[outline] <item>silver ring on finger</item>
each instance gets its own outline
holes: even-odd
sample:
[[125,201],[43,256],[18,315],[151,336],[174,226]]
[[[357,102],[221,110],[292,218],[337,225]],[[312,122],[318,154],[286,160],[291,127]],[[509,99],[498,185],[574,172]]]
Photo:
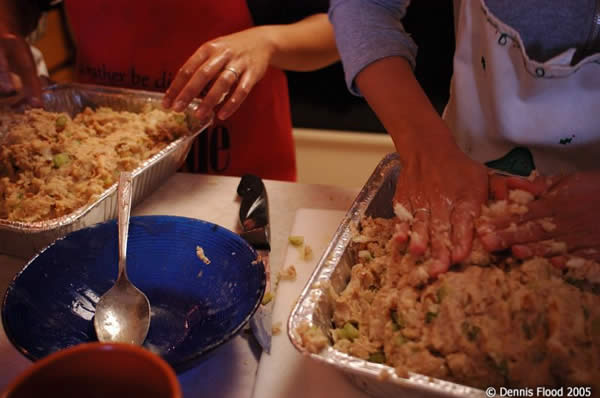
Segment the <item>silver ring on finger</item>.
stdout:
[[416,216],[418,212],[423,212],[430,216],[431,212],[429,209],[425,208],[419,208],[413,211],[413,216],[417,217]]
[[239,78],[239,72],[234,68],[229,66],[224,68],[225,70],[230,72],[234,74],[235,78],[235,80],[238,80]]

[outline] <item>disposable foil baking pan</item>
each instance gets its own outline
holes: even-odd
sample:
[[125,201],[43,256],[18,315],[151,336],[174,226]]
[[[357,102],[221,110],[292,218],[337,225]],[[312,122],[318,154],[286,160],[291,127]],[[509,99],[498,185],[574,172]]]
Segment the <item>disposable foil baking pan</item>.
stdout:
[[333,304],[327,291],[331,286],[336,292],[341,292],[350,280],[351,268],[356,262],[357,256],[350,245],[354,229],[364,216],[391,218],[394,214],[392,204],[397,179],[401,170],[398,154],[389,154],[381,161],[360,192],[342,221],[301,294],[288,319],[288,336],[297,350],[313,359],[330,365],[342,371],[361,389],[373,396],[384,398],[405,396],[414,397],[444,396],[449,397],[485,397],[485,393],[481,390],[415,373],[409,373],[409,378],[403,378],[396,375],[394,369],[386,365],[369,362],[346,354],[329,346],[317,354],[309,352],[303,347],[301,339],[295,330],[305,321],[319,328],[327,336],[332,323]]
[[[116,183],[105,191],[93,202],[67,215],[55,219],[29,223],[4,220],[0,219],[0,253],[28,259],[58,238],[78,229],[111,219],[116,218],[117,210]],[[73,116],[88,107],[94,109],[103,105],[119,111],[139,112],[146,106],[161,108],[162,93],[79,84],[58,84],[47,87],[42,94],[43,108],[48,111],[66,112]],[[158,187],[182,165],[195,137],[203,131],[210,123],[203,123],[192,116],[194,108],[199,104],[193,101],[185,111],[187,123],[192,134],[175,140],[143,163],[133,171],[133,205],[139,203]],[[2,132],[0,132],[0,144],[2,140]]]

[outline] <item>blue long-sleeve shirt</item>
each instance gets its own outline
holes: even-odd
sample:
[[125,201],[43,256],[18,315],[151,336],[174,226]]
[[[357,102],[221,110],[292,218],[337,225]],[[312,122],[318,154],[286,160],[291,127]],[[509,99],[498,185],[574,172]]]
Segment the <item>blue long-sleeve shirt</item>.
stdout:
[[[382,58],[393,56],[403,56],[414,67],[417,50],[417,46],[403,27],[402,21],[411,0],[331,0],[329,14],[335,30],[337,46],[341,56],[347,85],[354,94],[359,94],[354,82],[356,75],[368,65]],[[569,48],[584,48],[591,44],[600,45],[600,38],[593,37],[595,18],[599,11],[596,0],[519,0],[485,0],[486,5],[497,17],[520,33],[529,57],[542,62]],[[588,48],[592,52],[598,52],[600,48]]]

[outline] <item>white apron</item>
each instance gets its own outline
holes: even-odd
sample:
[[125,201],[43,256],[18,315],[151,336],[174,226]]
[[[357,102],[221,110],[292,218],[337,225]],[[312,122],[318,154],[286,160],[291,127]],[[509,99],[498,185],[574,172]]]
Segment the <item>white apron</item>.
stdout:
[[600,169],[600,54],[589,55],[574,66],[569,66],[576,49],[570,49],[546,62],[540,63],[529,58],[519,34],[513,29],[502,22],[491,13],[483,0],[455,0],[456,49],[449,102],[444,112],[444,118],[455,136],[457,143],[472,158],[481,162],[487,162],[504,156],[515,147],[527,147],[533,155],[536,169],[545,174],[552,174],[577,170]]

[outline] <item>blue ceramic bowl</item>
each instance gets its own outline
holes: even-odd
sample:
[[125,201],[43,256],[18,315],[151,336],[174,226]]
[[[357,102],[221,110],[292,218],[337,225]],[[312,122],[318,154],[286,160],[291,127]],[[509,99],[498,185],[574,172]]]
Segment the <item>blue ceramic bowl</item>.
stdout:
[[[238,235],[220,226],[200,220],[170,216],[132,216],[129,233],[127,260],[128,278],[148,296],[151,306],[151,324],[144,346],[163,357],[176,371],[181,371],[194,365],[206,353],[232,338],[252,316],[260,304],[264,293],[266,280],[264,266],[257,258],[256,252]],[[63,348],[97,340],[93,325],[96,302],[115,282],[118,266],[117,225],[114,220],[74,232],[56,241],[31,260],[9,285],[2,305],[2,322],[7,336],[14,346],[28,358],[37,360]],[[202,247],[211,264],[205,264],[196,254],[196,246]]]

